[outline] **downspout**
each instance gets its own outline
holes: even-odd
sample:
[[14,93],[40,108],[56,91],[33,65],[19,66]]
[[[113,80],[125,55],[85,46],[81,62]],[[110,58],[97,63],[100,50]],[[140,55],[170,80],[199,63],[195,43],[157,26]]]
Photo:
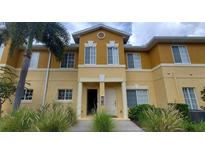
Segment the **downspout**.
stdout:
[[50,49],[48,49],[49,53],[48,61],[47,65],[46,74],[44,88],[43,98],[42,102],[42,106],[46,105],[45,104],[45,102],[47,91],[48,81],[50,66],[51,57],[51,53]]

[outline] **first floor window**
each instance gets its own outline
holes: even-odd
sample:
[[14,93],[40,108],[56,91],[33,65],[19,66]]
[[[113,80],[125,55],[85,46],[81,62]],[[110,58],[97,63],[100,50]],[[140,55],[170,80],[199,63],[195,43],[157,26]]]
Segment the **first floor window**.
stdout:
[[72,100],[72,89],[59,89],[58,92],[58,100]]
[[108,47],[108,64],[119,64],[119,56],[118,47]]
[[0,46],[0,61],[3,53],[4,47],[4,46],[2,43]]
[[30,68],[38,68],[38,64],[39,58],[40,53],[38,52],[32,52],[32,54],[30,62]]
[[128,52],[127,57],[128,68],[141,69],[141,58],[140,54],[136,53],[129,53]]
[[65,53],[63,56],[63,58],[61,62],[61,68],[74,68],[74,60],[75,62],[74,57],[75,59],[74,55],[75,56],[73,52],[69,52],[71,53]]
[[127,100],[128,106],[129,108],[133,107],[138,104],[147,104],[148,102],[148,90],[146,89],[133,89],[131,90],[127,90]]
[[21,99],[24,100],[32,100],[33,93],[33,89],[24,89],[24,91],[23,95]]
[[183,88],[182,88],[185,101],[188,106],[190,110],[197,110],[197,102],[194,88],[187,87],[189,88],[185,87]]
[[85,48],[85,64],[96,64],[96,47],[90,46],[86,47]]
[[175,45],[171,47],[173,48],[172,49],[174,58],[174,62],[177,63],[186,64],[190,63],[188,52],[186,47],[181,45]]

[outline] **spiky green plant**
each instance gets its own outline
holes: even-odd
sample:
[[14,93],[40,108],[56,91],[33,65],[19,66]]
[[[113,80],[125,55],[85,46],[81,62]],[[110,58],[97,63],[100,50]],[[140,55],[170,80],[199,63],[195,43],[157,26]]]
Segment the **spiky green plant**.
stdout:
[[111,117],[103,111],[99,113],[97,113],[95,114],[93,124],[93,130],[99,132],[111,132],[114,128],[114,123]]
[[0,119],[0,131],[9,132],[19,132],[30,131],[30,130],[33,126],[40,118],[39,114],[35,111],[31,109],[26,108],[22,108],[15,112],[11,113]]
[[178,110],[176,110],[174,106],[168,106],[167,108],[161,109],[151,108],[145,111],[144,110],[145,119],[144,119],[140,122],[143,128],[148,131],[166,132],[171,132],[184,130],[182,128],[183,120],[182,116]]
[[68,130],[68,128],[75,124],[76,120],[76,116],[72,108],[68,106],[69,107],[66,107],[60,104],[55,103],[51,105],[45,105],[45,107],[42,107],[40,111],[41,118],[40,119],[37,123],[33,129],[35,130],[33,131],[51,132],[60,132]]

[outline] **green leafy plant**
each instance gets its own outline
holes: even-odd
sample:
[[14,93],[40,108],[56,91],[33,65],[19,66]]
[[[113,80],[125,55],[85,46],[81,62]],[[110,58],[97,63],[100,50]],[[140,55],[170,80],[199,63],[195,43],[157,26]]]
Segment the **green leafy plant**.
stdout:
[[35,111],[27,108],[22,108],[16,112],[14,112],[5,116],[6,117],[1,118],[0,123],[0,131],[9,132],[15,132],[30,131],[30,130],[33,126],[40,118],[39,114]]
[[142,119],[144,115],[142,113],[147,110],[150,109],[154,108],[153,107],[152,105],[146,104],[140,104],[142,105],[137,105],[130,109],[129,110],[129,118],[134,121],[136,122],[140,119]]
[[168,106],[167,108],[163,109],[150,108],[146,111],[143,113],[145,117],[145,119],[141,120],[141,124],[144,129],[150,131],[155,131],[159,132],[160,131],[165,132],[172,131],[180,131],[184,129],[182,129],[183,119],[181,113],[177,110],[176,110],[174,106]]
[[114,124],[112,118],[104,112],[103,111],[99,113],[97,113],[95,114],[94,119],[93,126],[93,130],[99,132],[111,132],[114,128]]
[[175,109],[177,109],[179,111],[184,119],[185,120],[190,120],[189,112],[188,105],[186,104],[172,103],[167,104],[175,107]]

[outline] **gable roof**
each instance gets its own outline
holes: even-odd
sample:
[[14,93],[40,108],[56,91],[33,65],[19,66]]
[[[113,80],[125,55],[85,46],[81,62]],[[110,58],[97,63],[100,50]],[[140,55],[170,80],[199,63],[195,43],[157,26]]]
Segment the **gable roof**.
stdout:
[[176,43],[174,44],[181,43],[179,44],[184,43],[205,43],[205,37],[203,36],[197,36],[199,37],[191,36],[156,36],[152,38],[146,45],[142,46],[136,46],[128,45],[124,45],[125,49],[125,50],[130,51],[145,51],[149,50],[157,44],[160,43]]
[[87,28],[83,30],[72,33],[73,38],[75,42],[75,43],[79,43],[79,39],[81,35],[89,33],[100,29],[104,29],[111,32],[115,33],[122,36],[123,38],[124,43],[128,43],[127,42],[131,34],[117,29],[107,26],[103,24],[100,24],[93,26],[89,28]]

